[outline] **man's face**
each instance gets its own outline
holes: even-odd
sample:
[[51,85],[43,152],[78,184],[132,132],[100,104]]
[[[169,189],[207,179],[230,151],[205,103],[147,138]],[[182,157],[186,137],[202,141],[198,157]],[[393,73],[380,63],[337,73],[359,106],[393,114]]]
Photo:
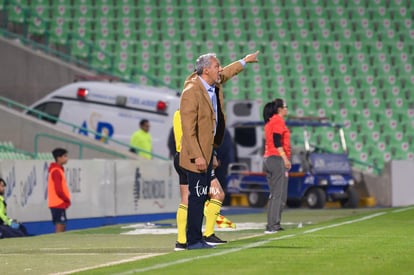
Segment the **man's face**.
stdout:
[[150,124],[148,123],[144,123],[141,127],[142,130],[146,132],[149,132],[150,128]]
[[68,155],[66,154],[62,155],[64,156],[58,157],[57,162],[58,160],[58,164],[62,165],[62,166],[66,164],[68,161]]
[[0,182],[0,195],[3,196],[5,192],[6,187],[5,186],[3,182],[1,180]]
[[204,72],[207,77],[208,77],[208,81],[207,82],[211,85],[215,84],[219,84],[221,82],[221,78],[220,75],[223,70],[217,58],[212,57],[210,60],[211,60],[211,63],[209,67],[204,69]]

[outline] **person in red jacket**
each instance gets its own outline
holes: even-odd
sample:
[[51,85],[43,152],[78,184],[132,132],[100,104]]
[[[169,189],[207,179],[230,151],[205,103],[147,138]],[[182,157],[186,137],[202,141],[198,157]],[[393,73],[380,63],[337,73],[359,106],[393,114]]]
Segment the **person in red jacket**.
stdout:
[[66,229],[67,218],[66,215],[66,210],[71,204],[71,198],[68,186],[66,180],[63,167],[68,161],[68,153],[66,149],[56,148],[52,152],[55,162],[51,163],[49,167],[48,186],[48,206],[51,210],[52,220],[55,226],[55,233],[64,232]]

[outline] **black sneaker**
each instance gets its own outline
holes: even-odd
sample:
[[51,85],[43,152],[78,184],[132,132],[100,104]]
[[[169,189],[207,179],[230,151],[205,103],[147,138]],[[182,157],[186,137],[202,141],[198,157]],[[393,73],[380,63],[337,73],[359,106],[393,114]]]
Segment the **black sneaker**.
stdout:
[[174,251],[182,251],[187,249],[187,245],[186,243],[184,244],[177,242],[176,242],[175,246]]
[[188,250],[201,249],[206,249],[215,248],[215,246],[214,245],[210,245],[203,241],[199,241],[199,242],[189,245],[187,247]]
[[208,236],[205,236],[203,237],[205,242],[210,245],[218,245],[227,243],[227,241],[222,240],[219,238],[214,234],[211,235],[207,237]]

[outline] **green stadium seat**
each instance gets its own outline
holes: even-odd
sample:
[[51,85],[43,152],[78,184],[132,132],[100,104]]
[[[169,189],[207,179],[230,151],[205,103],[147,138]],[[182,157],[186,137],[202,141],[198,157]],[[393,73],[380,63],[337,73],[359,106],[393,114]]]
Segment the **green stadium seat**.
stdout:
[[114,18],[116,13],[115,10],[116,10],[114,6],[112,1],[101,1],[101,3],[97,3],[95,6],[95,17],[98,18],[104,18],[104,17],[109,19]]
[[50,6],[48,1],[44,0],[34,0],[32,1],[23,1],[24,5],[27,9],[28,13],[26,19],[28,23],[28,30],[30,34],[37,35],[41,35],[45,34],[48,24],[50,20]]
[[108,52],[113,52],[114,46],[116,42],[111,40],[101,39],[97,39],[99,40],[95,40],[94,45],[95,45],[94,50],[100,50]]
[[49,23],[49,18],[47,15],[48,11],[47,8],[43,9],[42,9],[38,7],[38,9],[36,12],[32,11],[30,17],[26,20],[28,20],[29,27],[28,25],[28,31],[30,34],[37,35],[42,35],[46,33],[46,30]]
[[144,1],[138,1],[138,7],[137,7],[140,11],[140,17],[143,18],[151,18],[155,20],[157,19],[157,9],[158,7],[152,3],[147,3]]
[[35,159],[41,160],[52,161],[54,160],[53,155],[50,153],[43,152],[39,152],[35,157]]
[[31,159],[31,155],[27,151],[27,153],[22,150],[17,149],[11,141],[0,141],[0,161],[1,159],[10,160],[24,160]]
[[138,59],[138,58],[134,51],[133,52],[131,49],[127,49],[123,51],[117,51],[116,55],[114,57],[114,64],[115,70],[116,70],[120,73],[126,73],[131,78],[133,73],[135,73],[135,70],[133,70],[137,67]]
[[155,67],[154,62],[151,61],[151,56],[149,52],[144,52],[140,55],[144,58],[138,62],[138,69],[143,72],[149,75],[154,76],[158,75],[159,72],[156,69],[156,65]]
[[127,62],[129,61],[124,61],[118,60],[114,62],[114,69],[115,75],[127,81],[131,81],[133,78],[133,68],[130,63]]
[[137,33],[140,41],[142,39],[147,39],[156,40],[158,36],[157,37],[157,32],[156,21],[149,17],[145,17],[144,20],[144,24],[140,24],[139,29],[138,27]]
[[[362,148],[364,149],[360,152],[357,153],[359,154],[355,157],[356,156],[351,156],[359,160],[365,162],[369,162],[369,155],[366,150],[366,148]],[[363,166],[357,163],[353,163],[353,168],[355,168],[364,171],[368,172],[369,167]],[[369,172],[372,173],[372,172],[373,171]]]
[[[176,2],[123,0],[74,0],[70,1],[22,0],[32,10],[45,6],[44,13],[38,15],[45,19],[45,24],[32,15],[27,17],[29,34],[42,34],[46,31],[50,40],[69,48],[73,56],[84,59],[89,49],[92,65],[134,81],[152,84],[148,77],[135,74],[142,72],[158,77],[167,83],[181,88],[185,77],[194,69],[194,61],[203,52],[217,52],[223,65],[257,49],[261,51],[260,64],[247,66],[249,72],[228,82],[226,90],[226,99],[256,99],[264,101],[279,95],[284,97],[290,104],[289,114],[306,115],[324,115],[347,124],[347,130],[362,136],[350,145],[354,157],[370,160],[385,161],[390,157],[411,156],[396,145],[396,141],[382,133],[391,126],[383,124],[393,120],[398,122],[397,132],[404,134],[400,143],[411,148],[414,116],[414,102],[411,88],[414,84],[413,68],[414,64],[414,28],[410,1],[240,1],[232,0],[214,5],[209,1],[180,1]],[[391,151],[377,153],[378,148],[368,148],[370,142],[375,144],[381,142],[392,147]],[[22,13],[13,11],[16,23],[22,20]],[[84,47],[92,40],[93,48]],[[374,150],[372,159],[367,149]]]
[[394,149],[394,150],[396,154],[398,150],[398,154],[406,153],[408,151],[409,147],[408,143],[406,142],[404,142],[403,138],[404,134],[400,131],[395,131],[391,133],[384,133],[385,138],[385,142],[387,146]]
[[117,22],[114,18],[102,17],[98,17],[100,18],[92,19],[92,20],[94,23],[94,29],[98,29],[107,28],[112,29],[117,28],[115,27],[119,28],[119,23],[117,27],[117,26],[116,22]]
[[111,52],[100,50],[94,50],[92,54],[92,58],[91,63],[92,65],[95,69],[106,70],[112,69],[113,65],[113,57],[111,53]]
[[15,148],[14,144],[10,141],[0,141],[0,151],[2,152],[6,152],[15,150]]
[[96,28],[94,31],[94,39],[95,41],[106,40],[111,43],[115,41],[115,30],[112,28],[107,27],[103,27],[101,28]]
[[75,17],[81,17],[90,18],[94,18],[95,14],[95,7],[93,7],[90,1],[82,0],[73,0],[73,12]]
[[9,4],[7,7],[8,20],[13,23],[17,23],[22,24],[25,22],[26,14],[25,14],[28,10],[28,6],[26,1],[22,0],[15,0],[13,4]]
[[88,41],[92,41],[92,34],[93,36],[92,27],[92,22],[91,20],[84,17],[79,17],[78,19],[73,21],[72,24],[72,36],[77,39],[80,39]]
[[258,3],[251,3],[251,5],[245,6],[244,7],[242,10],[242,15],[243,13],[244,17],[253,19],[254,20],[251,20],[255,22],[255,26],[258,27],[256,18],[257,19],[261,19],[266,17],[267,13],[265,13],[265,10],[261,8]]
[[361,110],[364,108],[363,102],[357,98],[355,97],[348,96],[343,102],[345,103],[345,106],[349,106],[349,107],[354,109]]
[[138,25],[140,25],[136,19],[132,17],[124,16],[120,16],[122,17],[117,17],[114,21],[118,29],[128,28],[131,29],[136,29]]
[[358,142],[363,144],[364,146],[366,143],[366,138],[364,138],[364,134],[358,133],[356,130],[352,129],[347,129],[345,132],[345,138],[347,142],[348,146],[350,146],[350,145]]
[[173,26],[171,26],[169,27],[164,28],[164,30],[161,34],[162,41],[163,40],[169,40],[173,41],[177,43],[179,43],[181,39],[181,32],[178,30],[179,29]]
[[139,16],[139,9],[136,8],[134,0],[130,0],[132,1],[122,1],[123,2],[120,4],[118,3],[121,2],[121,1],[116,1],[118,2],[114,7],[116,11],[117,17],[120,18],[124,17],[129,18],[135,18]]
[[182,34],[183,32],[183,42],[190,40],[196,42],[203,41],[203,33],[202,31],[195,22],[197,20],[194,18],[190,18],[186,21],[184,21],[183,29]]
[[382,99],[381,98],[376,96],[372,96],[369,100],[368,103],[370,107],[371,108],[375,108],[384,111],[387,107],[386,101]]
[[85,44],[85,40],[78,38],[76,38],[71,40],[71,55],[73,55],[75,57],[84,59],[88,57],[90,55],[91,49],[90,45],[86,43]]
[[50,19],[49,28],[47,31],[49,38],[49,43],[61,45],[65,45],[68,41],[68,37],[71,31],[70,26],[72,22],[72,17],[71,13],[72,11],[72,7],[62,0],[63,1],[53,1],[50,10],[51,17]]
[[178,27],[178,22],[180,22],[180,18],[182,17],[182,10],[178,7],[174,5],[168,4],[167,4],[160,7],[157,12],[158,12],[160,19],[162,23],[161,27]]
[[135,48],[136,44],[134,40],[122,39],[118,40],[114,43],[114,49],[115,53],[127,52],[130,54],[135,52]]
[[383,120],[380,122],[380,127],[381,131],[383,134],[396,133],[402,133],[402,126],[396,120],[392,119],[387,119],[389,120]]
[[51,23],[49,31],[49,43],[57,45],[66,45],[69,39],[70,30],[69,27],[69,22],[62,18],[58,18],[57,20],[52,20]]
[[63,20],[70,21],[71,21],[72,17],[72,6],[68,4],[66,3],[68,2],[61,0],[63,1],[53,1],[52,0],[50,9],[51,11],[51,18],[58,20],[58,18],[63,18]]

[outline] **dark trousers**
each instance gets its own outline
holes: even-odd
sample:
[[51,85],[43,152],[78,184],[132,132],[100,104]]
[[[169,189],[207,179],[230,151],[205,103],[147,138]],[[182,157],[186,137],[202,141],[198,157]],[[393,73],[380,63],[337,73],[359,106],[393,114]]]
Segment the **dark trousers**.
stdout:
[[26,230],[24,226],[22,224],[19,229],[14,229],[8,226],[4,225],[0,225],[0,238],[10,238],[19,237],[23,237],[28,235]]
[[211,179],[212,162],[211,160],[207,170],[205,173],[195,173],[187,170],[187,176],[189,187],[188,211],[187,218],[187,242],[189,246],[196,243],[202,241],[202,226],[204,214],[204,204],[208,197]]

